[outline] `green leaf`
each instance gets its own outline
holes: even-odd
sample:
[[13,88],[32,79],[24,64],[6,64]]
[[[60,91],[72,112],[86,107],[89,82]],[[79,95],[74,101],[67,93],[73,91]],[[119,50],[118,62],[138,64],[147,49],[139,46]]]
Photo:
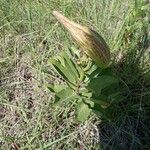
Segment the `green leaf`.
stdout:
[[108,97],[104,95],[101,95],[97,98],[91,98],[91,102],[92,100],[93,102],[102,106],[104,105],[105,106],[106,105],[107,106],[109,102],[108,99]]
[[91,110],[88,106],[88,105],[82,102],[80,102],[79,104],[78,102],[77,109],[77,117],[78,121],[83,122],[88,119],[88,118],[90,114]]
[[109,97],[109,99],[113,102],[117,103],[123,100],[124,99],[124,95],[123,97],[122,93],[118,92],[118,93],[111,94]]
[[77,69],[77,65],[74,64],[76,63],[72,62],[74,61],[70,59],[72,58],[68,58],[70,57],[65,53],[64,52],[63,57],[64,57],[66,62],[65,63],[68,70],[69,71],[72,73],[72,76],[73,74],[76,79],[77,81],[79,77],[79,73]]
[[69,69],[69,68],[70,67],[65,65],[65,67],[61,64],[62,63],[56,60],[53,60],[52,63],[53,66],[62,77],[67,81],[71,83],[75,83],[76,81],[75,77],[71,72]]
[[105,109],[100,106],[99,104],[95,103],[93,108],[92,109],[93,112],[99,116],[105,116]]
[[91,68],[89,68],[91,69],[87,71],[87,73],[90,78],[97,77],[98,73],[99,74],[101,70],[101,68],[97,67],[94,63]]
[[64,57],[63,57],[61,55],[57,56],[58,59],[56,60],[59,60],[61,64],[61,65],[65,67],[65,61]]
[[57,93],[56,92],[55,98],[55,102],[57,102],[61,100],[62,101],[66,100],[71,99],[75,96],[74,90],[69,87],[66,88],[62,90]]
[[101,94],[101,90],[109,86],[114,83],[118,83],[118,79],[112,76],[107,76],[101,75],[103,76],[99,76],[97,77],[92,79],[89,83],[87,87],[88,89],[94,93],[94,94],[99,95]]
[[56,56],[51,59],[50,59],[49,63],[52,64],[52,65],[57,72],[67,81],[74,84],[79,80],[79,66],[77,66],[74,62],[69,56],[66,52],[62,52],[59,56]]
[[68,86],[65,84],[48,84],[47,87],[51,92],[57,93],[64,89],[66,89]]
[[68,86],[65,84],[54,84],[54,91],[58,93],[59,92],[62,90],[67,88]]

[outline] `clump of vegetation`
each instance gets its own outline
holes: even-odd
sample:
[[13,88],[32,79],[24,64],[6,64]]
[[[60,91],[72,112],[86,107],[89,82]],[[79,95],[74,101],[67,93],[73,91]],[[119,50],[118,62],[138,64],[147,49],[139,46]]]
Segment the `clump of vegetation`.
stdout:
[[[77,105],[77,116],[78,120],[82,121],[86,121],[91,111],[92,110],[98,114],[104,116],[108,119],[111,115],[113,116],[112,112],[111,112],[105,111],[105,109],[109,107],[113,102],[119,103],[122,99],[121,93],[123,92],[123,86],[119,85],[119,79],[118,79],[112,75],[111,70],[107,68],[108,65],[110,60],[110,53],[109,48],[103,38],[97,33],[86,27],[80,25],[71,21],[59,13],[54,11],[54,14],[57,18],[70,32],[76,40],[81,46],[84,50],[88,56],[92,58],[92,60],[87,58],[86,62],[82,63],[79,65],[76,61],[78,60],[82,61],[79,52],[71,50],[71,49],[66,52],[62,52],[59,56],[57,56],[50,60],[50,63],[64,80],[67,81],[63,84],[54,84],[48,86],[50,90],[55,93],[55,100],[58,104],[58,102],[67,100],[70,101],[76,101]],[[91,61],[94,60],[98,65]],[[75,60],[74,62],[73,56]]]

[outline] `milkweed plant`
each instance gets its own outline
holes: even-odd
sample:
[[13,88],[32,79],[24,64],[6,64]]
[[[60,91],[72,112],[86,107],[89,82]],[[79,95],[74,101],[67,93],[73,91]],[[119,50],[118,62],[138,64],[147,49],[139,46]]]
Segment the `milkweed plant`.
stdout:
[[70,20],[57,11],[53,11],[53,14],[58,21],[68,30],[77,43],[81,48],[84,54],[84,58],[82,55],[77,49],[73,48],[68,49],[65,51],[60,52],[60,54],[49,59],[49,62],[53,69],[63,78],[65,82],[61,83],[56,83],[48,84],[48,89],[55,94],[55,103],[58,104],[65,101],[76,101],[76,114],[78,121],[82,122],[88,119],[89,116],[92,111],[98,115],[98,116],[110,118],[114,115],[111,110],[113,105],[121,101],[123,98],[119,79],[112,74],[110,64],[110,51],[108,46],[103,38],[95,31],[87,27],[78,24]]

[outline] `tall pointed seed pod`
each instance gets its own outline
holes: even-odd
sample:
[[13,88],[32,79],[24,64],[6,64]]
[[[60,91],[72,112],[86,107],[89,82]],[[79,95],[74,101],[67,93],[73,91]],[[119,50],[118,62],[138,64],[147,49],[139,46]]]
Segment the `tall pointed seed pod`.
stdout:
[[86,54],[100,66],[100,67],[105,68],[109,65],[110,59],[110,51],[108,46],[103,38],[95,31],[85,26],[81,26],[81,25],[74,22],[70,20],[64,16],[60,13],[56,11],[53,11],[53,14],[57,19],[71,34],[76,41],[81,47]]

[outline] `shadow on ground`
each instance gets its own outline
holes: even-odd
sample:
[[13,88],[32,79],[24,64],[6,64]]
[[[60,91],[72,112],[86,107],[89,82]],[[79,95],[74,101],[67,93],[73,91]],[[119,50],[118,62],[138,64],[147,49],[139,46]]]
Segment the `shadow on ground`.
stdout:
[[150,147],[150,117],[149,119],[150,113],[150,92],[149,94],[150,88],[149,67],[142,67],[142,64],[148,56],[148,45],[144,45],[146,46],[137,54],[137,50],[133,52],[128,54],[122,58],[122,61],[117,64],[114,68],[115,68],[115,74],[117,74],[126,85],[127,86],[127,90],[125,94],[124,95],[124,100],[115,107],[117,109],[112,111],[114,117],[111,121],[109,120],[104,119],[104,121],[98,125],[99,131],[99,135],[101,146],[103,150],[128,150],[126,149],[135,150],[148,150]]

